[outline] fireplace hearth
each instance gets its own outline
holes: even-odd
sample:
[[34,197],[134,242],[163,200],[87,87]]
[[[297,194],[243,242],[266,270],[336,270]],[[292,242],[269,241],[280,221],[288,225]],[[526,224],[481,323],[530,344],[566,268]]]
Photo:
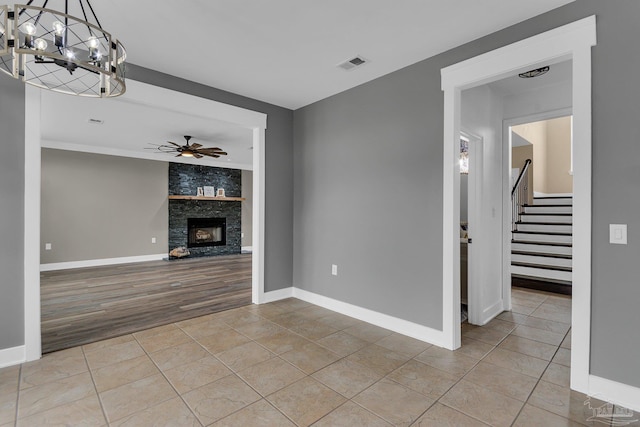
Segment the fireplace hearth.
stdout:
[[221,246],[226,245],[226,218],[188,218],[187,247],[192,248],[202,247]]

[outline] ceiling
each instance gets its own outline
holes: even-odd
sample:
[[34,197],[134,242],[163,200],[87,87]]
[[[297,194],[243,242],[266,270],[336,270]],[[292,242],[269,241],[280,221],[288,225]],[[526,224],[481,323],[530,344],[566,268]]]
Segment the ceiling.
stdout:
[[[94,5],[102,24],[126,45],[129,62],[218,88],[293,109],[301,107],[569,2],[572,0],[538,0],[534,2],[518,0],[403,0],[396,2],[377,0],[322,1],[292,0],[251,1],[247,0],[184,0],[178,3],[151,1],[102,0]],[[252,169],[252,133],[249,129],[163,106],[141,105],[131,98],[138,82],[129,81],[128,93],[118,98],[101,100],[73,97],[42,90],[42,138],[44,147],[74,150],[132,157],[246,169]],[[152,145],[171,141],[181,144],[185,134],[193,135],[193,140],[207,147],[218,146],[230,154],[218,160],[204,158],[199,160],[180,158],[155,152]],[[528,81],[514,77],[490,84],[493,88],[507,95],[570,78],[571,68],[560,64],[544,76]],[[341,70],[336,65],[358,54],[371,62],[350,71]],[[90,124],[89,119],[100,119],[104,124]]]
[[[129,90],[121,97],[98,100],[93,98],[73,96],[47,91],[41,91],[41,135],[43,147],[147,159],[242,169],[252,169],[253,153],[251,148],[253,143],[253,134],[251,129],[200,115],[195,111],[179,111],[163,106],[152,106],[136,102],[137,88],[143,84],[136,82],[131,82]],[[164,144],[169,140],[184,146],[184,134],[193,135],[192,143],[196,142],[208,147],[220,147],[229,154],[218,159],[206,157],[201,159],[177,158],[173,155],[159,152],[152,144]],[[102,120],[103,124],[91,124],[90,119]]]
[[503,96],[512,96],[554,85],[567,84],[572,81],[572,60],[566,61],[549,65],[550,69],[547,73],[533,78],[521,78],[517,75],[512,76],[504,79],[489,83],[488,85],[499,94]]
[[[244,0],[184,0],[177,2],[150,0],[100,0],[94,7],[102,25],[126,46],[128,62],[291,109],[296,109],[379,77],[442,52],[568,3],[574,0],[402,0],[398,1],[380,0],[272,0],[266,1]],[[360,54],[371,62],[346,72],[335,66]]]

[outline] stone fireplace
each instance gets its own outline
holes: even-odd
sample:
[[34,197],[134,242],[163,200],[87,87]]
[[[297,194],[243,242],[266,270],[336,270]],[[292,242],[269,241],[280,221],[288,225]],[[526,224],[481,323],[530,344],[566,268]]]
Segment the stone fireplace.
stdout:
[[[241,221],[242,209],[240,201],[214,200],[197,199],[193,200],[177,200],[169,199],[169,251],[179,247],[187,247],[192,257],[238,254],[241,253]],[[218,188],[224,188],[227,197],[241,197],[241,170],[175,163],[169,163],[169,195],[182,196],[196,196],[198,187],[211,186]]]

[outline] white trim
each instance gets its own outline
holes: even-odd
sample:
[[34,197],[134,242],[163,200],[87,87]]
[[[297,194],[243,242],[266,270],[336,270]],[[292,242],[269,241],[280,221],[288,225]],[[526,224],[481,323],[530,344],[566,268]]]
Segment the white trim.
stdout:
[[421,325],[395,317],[347,303],[294,287],[292,296],[299,299],[366,322],[437,346],[444,347],[445,341],[443,332]]
[[534,191],[534,197],[572,197],[574,193],[546,193],[538,192]]
[[26,361],[26,353],[25,346],[24,345],[0,350],[0,369],[6,367],[17,365]]
[[[260,302],[258,296],[264,294],[264,235],[265,213],[264,205],[265,183],[265,135],[267,120],[266,114],[135,81],[128,80],[127,101],[143,105],[162,106],[167,109],[206,118],[225,121],[252,129],[253,133],[253,168],[254,186],[253,225],[252,292],[254,302]],[[25,116],[31,118],[25,125],[25,254],[25,343],[27,360],[35,360],[41,356],[40,312],[40,262],[39,258],[40,240],[40,154],[41,150],[40,119],[41,106],[39,89],[27,85]],[[116,98],[111,102],[126,102]]]
[[139,152],[132,150],[105,147],[101,146],[94,146],[42,139],[41,144],[42,148],[88,153],[139,159],[157,161],[168,163],[168,162],[209,166],[214,167],[231,169],[252,170],[251,165],[240,163],[216,160],[205,158],[200,159],[183,157],[173,157],[169,160],[165,157],[158,157],[155,152]]
[[264,280],[265,216],[265,128],[256,128],[253,132],[253,172],[252,176],[253,182],[253,190],[252,245],[252,302],[256,304],[263,304],[264,296]]
[[40,296],[40,232],[41,156],[40,140],[41,96],[40,90],[30,85],[25,85],[25,118],[25,145],[24,218],[24,317],[25,360],[30,361],[39,359],[41,355],[41,319]]
[[264,293],[262,299],[262,304],[269,303],[293,297],[293,287],[289,287],[281,289]]
[[263,113],[180,92],[133,80],[128,80],[126,96],[113,98],[108,102],[122,102],[148,106],[173,112],[178,111],[182,113],[201,118],[227,122],[248,128],[267,128],[267,115]]
[[[632,410],[640,412],[640,388],[635,387],[606,379],[593,375],[589,375],[589,390],[588,395],[609,402],[619,405]],[[635,419],[640,418],[640,413],[637,413]]]
[[252,253],[253,251],[253,247],[251,246],[245,246],[241,247],[241,252],[244,253]]
[[40,269],[41,272],[62,270],[78,268],[94,267],[142,262],[162,260],[169,256],[165,253],[160,254],[146,255],[139,256],[121,257],[102,259],[97,259],[65,262],[41,264]]
[[[443,214],[443,327],[447,348],[455,349],[460,345],[459,302],[459,252],[456,248],[460,236],[457,228],[459,188],[456,184],[456,151],[460,130],[460,90],[479,86],[540,64],[546,65],[572,59],[573,72],[572,89],[572,103],[574,122],[574,140],[580,141],[582,149],[574,151],[574,211],[580,214],[574,217],[574,234],[573,257],[574,265],[572,309],[572,345],[571,388],[583,392],[588,392],[590,350],[591,232],[591,49],[596,43],[596,19],[594,15],[572,23],[453,65],[441,70],[444,99]],[[510,171],[510,164],[504,167]]]

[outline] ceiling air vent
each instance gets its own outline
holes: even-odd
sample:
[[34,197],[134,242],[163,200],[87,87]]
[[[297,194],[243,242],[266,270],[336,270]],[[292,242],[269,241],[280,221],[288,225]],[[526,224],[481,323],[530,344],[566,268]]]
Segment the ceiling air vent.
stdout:
[[89,124],[104,124],[104,120],[92,118],[89,118],[88,121]]
[[365,64],[369,61],[360,56],[357,56],[353,58],[342,63],[338,64],[338,66],[346,71],[348,71]]

